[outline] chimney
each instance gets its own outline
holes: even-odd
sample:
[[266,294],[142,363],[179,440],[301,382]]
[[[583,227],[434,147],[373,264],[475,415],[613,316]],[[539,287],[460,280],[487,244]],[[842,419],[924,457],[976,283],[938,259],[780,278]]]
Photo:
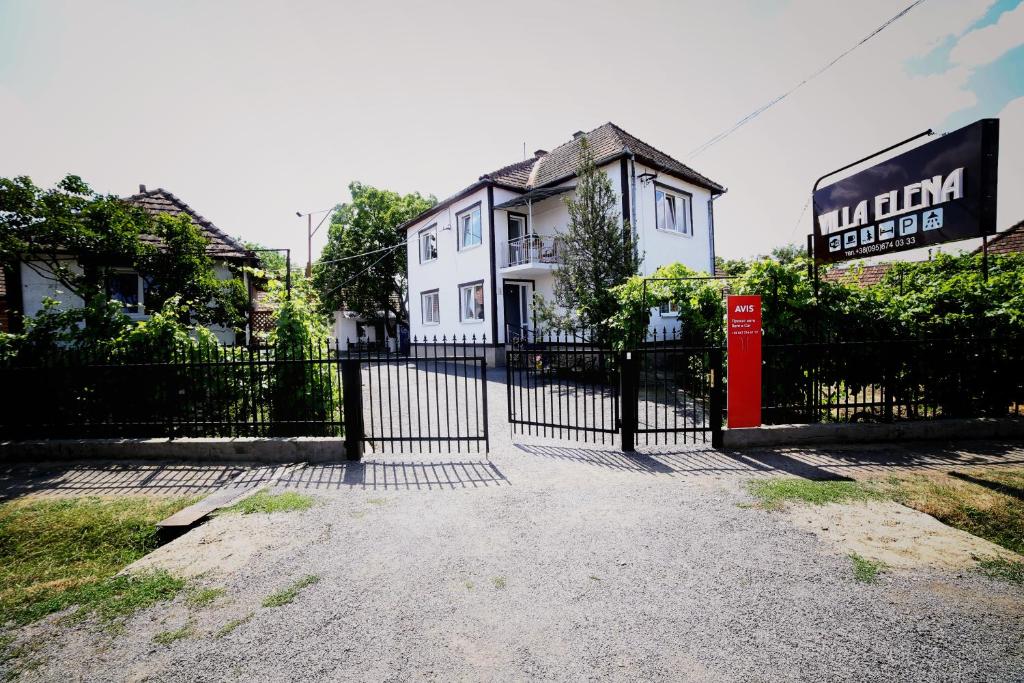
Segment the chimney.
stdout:
[[542,157],[548,154],[547,150],[539,149],[534,152],[535,159],[536,158]]
[[573,134],[573,140],[578,139],[584,135],[584,131],[578,131]]
[[147,192],[146,185],[142,184],[140,184],[139,187],[139,192],[141,193],[145,193]]

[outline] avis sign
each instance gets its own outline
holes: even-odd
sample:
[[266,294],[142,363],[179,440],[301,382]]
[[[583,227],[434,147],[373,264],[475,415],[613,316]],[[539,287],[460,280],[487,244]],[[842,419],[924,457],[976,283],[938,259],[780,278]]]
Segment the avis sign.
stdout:
[[994,234],[996,226],[996,199],[999,119],[983,119],[814,192],[814,256],[818,262],[835,262]]
[[727,301],[728,391],[727,396],[728,428],[756,427],[761,425],[761,396],[762,330],[761,297],[754,295],[729,295]]

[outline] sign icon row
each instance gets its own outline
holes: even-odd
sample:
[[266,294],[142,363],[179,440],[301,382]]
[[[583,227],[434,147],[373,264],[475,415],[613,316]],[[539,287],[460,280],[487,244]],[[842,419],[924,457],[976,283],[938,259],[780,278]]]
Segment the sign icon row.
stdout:
[[921,230],[928,231],[943,228],[943,208],[933,208],[920,215],[916,214],[905,215],[895,219],[882,222],[875,226],[869,226],[839,234],[830,236],[828,242],[830,252],[853,248],[895,238],[896,236],[903,237],[917,233],[919,228],[919,217]]

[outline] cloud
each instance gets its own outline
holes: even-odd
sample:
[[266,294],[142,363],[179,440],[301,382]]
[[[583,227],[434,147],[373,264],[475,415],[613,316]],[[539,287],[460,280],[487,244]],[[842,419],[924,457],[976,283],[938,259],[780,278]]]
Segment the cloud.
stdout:
[[950,62],[972,68],[976,68],[991,63],[1010,50],[1024,43],[1024,1],[1016,7],[1001,14],[996,23],[966,33],[953,48],[950,54]]

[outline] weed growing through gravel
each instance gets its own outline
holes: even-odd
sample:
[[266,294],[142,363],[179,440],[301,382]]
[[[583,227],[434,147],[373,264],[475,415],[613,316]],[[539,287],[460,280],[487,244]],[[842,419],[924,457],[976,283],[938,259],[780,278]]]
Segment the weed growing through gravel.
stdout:
[[265,491],[261,491],[221,511],[222,514],[248,514],[302,511],[311,508],[316,502],[314,497],[292,491],[275,494]]
[[885,563],[880,561],[872,560],[863,557],[856,553],[851,553],[850,557],[853,563],[853,568],[854,578],[858,581],[866,583],[873,583],[877,581],[879,575],[886,567]]
[[10,621],[22,625],[74,605],[104,614],[124,613],[136,604],[148,604],[150,598],[163,599],[176,593],[181,584],[164,573],[131,578],[115,577],[118,571],[157,547],[156,522],[195,502],[196,497],[170,500],[135,497],[108,499],[88,497],[57,500],[19,500],[0,504],[0,624]]
[[251,612],[244,617],[231,620],[215,632],[214,637],[217,638],[221,638],[226,636],[235,630],[235,629],[251,620],[255,613]]
[[154,643],[167,646],[174,642],[190,637],[195,631],[190,623],[178,629],[166,631],[156,634],[152,639]]
[[44,644],[43,639],[36,637],[14,646],[14,635],[0,635],[0,667],[3,667],[4,681],[10,681],[15,680],[23,674],[39,668],[46,660],[37,654]]
[[186,597],[185,601],[188,606],[192,608],[200,608],[208,606],[227,592],[222,588],[204,588],[191,591]]
[[263,600],[262,606],[270,608],[279,607],[291,603],[301,590],[320,581],[320,577],[316,575],[307,575],[285,588],[272,594]]
[[493,584],[496,590],[505,590],[507,583],[505,577],[501,576],[493,577]]
[[1019,585],[1024,586],[1024,561],[1016,561],[1001,557],[987,557],[985,558],[978,558],[978,569],[989,577],[1007,581]]
[[857,482],[849,481],[818,481],[785,478],[787,479],[771,479],[751,481],[748,485],[749,492],[758,499],[762,508],[773,510],[781,509],[786,502],[796,502],[820,505],[831,503],[874,500],[883,497],[878,493]]

